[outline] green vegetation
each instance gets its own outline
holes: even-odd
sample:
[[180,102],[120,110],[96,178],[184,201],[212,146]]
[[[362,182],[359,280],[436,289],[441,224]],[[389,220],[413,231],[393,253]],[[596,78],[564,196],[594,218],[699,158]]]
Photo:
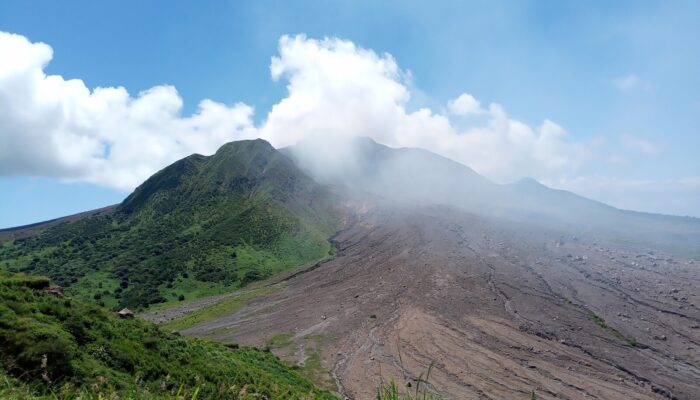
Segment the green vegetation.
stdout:
[[268,348],[284,348],[289,346],[292,344],[291,339],[295,335],[294,332],[283,332],[273,336],[267,340],[266,344]]
[[213,319],[236,312],[250,299],[260,296],[268,295],[279,291],[279,286],[264,286],[266,287],[256,288],[230,297],[211,305],[186,314],[180,317],[174,319],[162,325],[165,330],[183,330]]
[[599,326],[602,328],[612,336],[618,339],[627,343],[631,346],[637,346],[637,341],[633,338],[628,338],[618,331],[612,327],[607,324],[604,319],[596,314],[592,311],[588,310],[589,314],[589,318]]
[[8,376],[0,370],[0,399],[7,400],[56,400],[60,398],[67,399],[94,400],[103,400],[115,398],[124,398],[132,400],[194,400],[201,399],[198,388],[190,392],[186,393],[182,385],[175,394],[157,394],[145,392],[135,392],[127,393],[121,392],[121,395],[126,397],[120,397],[120,392],[105,393],[89,388],[73,388],[67,387],[62,389],[60,393],[54,392],[47,394],[40,386],[28,384],[14,378]]
[[223,345],[166,333],[157,326],[137,319],[117,318],[115,314],[91,303],[63,296],[49,286],[49,279],[0,271],[0,357],[3,367],[0,371],[0,399],[76,398],[193,399],[197,390],[200,399],[242,399],[265,398],[304,399],[334,399],[330,393],[316,389],[308,379],[270,353],[251,348]]
[[175,304],[182,300],[228,292],[266,278],[286,269],[328,256],[332,249],[328,239],[339,227],[333,211],[331,195],[305,175],[286,157],[261,140],[228,143],[211,157],[192,155],[169,166],[152,176],[112,211],[57,225],[36,236],[3,243],[0,247],[1,268],[11,271],[46,275],[73,295],[112,308],[128,306],[137,309],[154,304]]
[[305,342],[304,349],[306,358],[301,369],[302,374],[322,388],[335,388],[335,382],[330,371],[323,367],[321,359],[321,352],[324,347],[332,337],[322,334],[314,334],[303,337]]

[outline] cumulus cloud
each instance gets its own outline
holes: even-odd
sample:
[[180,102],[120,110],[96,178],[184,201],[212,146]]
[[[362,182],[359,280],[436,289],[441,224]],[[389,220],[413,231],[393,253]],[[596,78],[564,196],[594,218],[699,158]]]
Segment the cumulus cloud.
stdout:
[[464,116],[469,115],[476,114],[480,114],[485,111],[481,108],[480,102],[474,98],[471,94],[464,93],[455,99],[448,102],[448,109],[452,114]]
[[[272,58],[270,68],[272,80],[287,82],[287,95],[273,106],[259,127],[252,124],[253,108],[244,104],[226,105],[203,99],[194,115],[182,116],[182,100],[173,86],[157,86],[133,96],[124,87],[88,89],[83,81],[43,73],[52,56],[52,49],[44,43],[32,43],[23,36],[0,33],[0,174],[46,176],[91,182],[129,190],[156,171],[177,159],[192,153],[212,154],[224,142],[260,136],[278,147],[287,146],[311,135],[367,136],[389,146],[424,148],[459,161],[498,181],[510,181],[526,176],[554,178],[577,170],[588,158],[588,146],[574,140],[564,128],[547,119],[535,127],[508,116],[503,106],[495,103],[484,106],[468,92],[446,103],[445,113],[426,108],[410,109],[410,73],[401,69],[392,56],[359,47],[350,41],[334,38],[310,39],[302,35],[282,37],[279,42],[279,54]],[[478,118],[455,122],[451,118],[477,114]]]
[[285,146],[311,135],[366,136],[386,145],[398,147],[420,147],[457,160],[496,180],[507,181],[526,176],[541,176],[549,174],[561,174],[575,169],[586,159],[586,146],[575,142],[563,128],[547,119],[539,127],[532,127],[508,116],[502,105],[494,103],[485,108],[468,92],[447,103],[448,112],[457,115],[481,114],[481,118],[467,126],[453,124],[449,115],[441,114],[427,108],[409,110],[410,91],[406,81],[410,74],[400,69],[392,56],[357,47],[353,42],[334,38],[316,40],[300,35],[295,37],[283,36],[279,44],[279,56],[272,58],[271,71],[273,79],[287,79],[288,96],[272,108],[265,122],[260,128],[261,136],[277,146]]
[[208,100],[202,101],[194,115],[183,117],[181,113],[183,101],[173,86],[157,86],[131,97],[124,87],[95,88],[91,90],[79,79],[68,80],[56,75],[46,75],[43,70],[53,57],[51,47],[43,43],[32,43],[23,36],[0,32],[0,174],[58,177],[63,179],[86,181],[128,190],[133,188],[154,172],[175,160],[195,152],[212,153],[224,142],[256,135],[251,122],[252,108],[243,104],[228,106]]

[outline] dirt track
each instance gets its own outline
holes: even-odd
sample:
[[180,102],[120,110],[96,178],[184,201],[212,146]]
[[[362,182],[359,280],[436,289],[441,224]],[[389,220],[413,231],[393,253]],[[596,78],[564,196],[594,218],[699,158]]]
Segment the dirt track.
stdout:
[[526,399],[534,388],[540,399],[649,399],[672,398],[691,400],[700,398],[700,264],[645,249],[622,248],[588,238],[576,238],[513,224],[486,220],[442,208],[425,207],[399,210],[376,208],[362,215],[337,237],[339,252],[336,259],[286,281],[281,292],[251,301],[237,313],[188,329],[185,334],[262,346],[273,336],[286,333],[292,338],[274,348],[275,353],[298,363],[320,352],[321,366],[328,372],[318,379],[351,399],[372,399],[379,381],[393,378],[403,387],[416,385],[416,379],[435,361],[429,384],[443,396],[456,399]]

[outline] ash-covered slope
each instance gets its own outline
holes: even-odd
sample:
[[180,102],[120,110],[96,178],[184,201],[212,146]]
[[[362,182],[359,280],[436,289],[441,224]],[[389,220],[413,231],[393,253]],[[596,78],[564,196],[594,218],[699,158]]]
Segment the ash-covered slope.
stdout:
[[538,399],[582,399],[695,400],[700,392],[700,276],[698,262],[643,248],[621,248],[611,241],[566,237],[546,229],[463,213],[447,207],[378,207],[358,211],[356,222],[337,236],[338,257],[285,281],[280,291],[251,300],[240,310],[194,325],[182,333],[254,345],[270,344],[276,354],[295,362],[317,359],[320,381],[353,399],[372,398],[379,382],[394,379],[402,389],[413,391],[430,366],[429,388],[449,399],[527,399],[535,389]]

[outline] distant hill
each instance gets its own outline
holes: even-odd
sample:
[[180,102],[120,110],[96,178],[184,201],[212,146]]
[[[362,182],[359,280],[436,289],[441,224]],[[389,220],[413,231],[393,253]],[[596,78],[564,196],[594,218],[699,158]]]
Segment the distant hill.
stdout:
[[292,161],[261,139],[228,143],[211,156],[192,155],[176,162],[153,175],[114,209],[56,225],[33,237],[22,238],[0,248],[1,268],[46,275],[78,296],[93,299],[109,307],[144,307],[152,303],[170,302],[230,290],[270,276],[279,271],[327,256],[331,248],[327,239],[338,229],[331,194],[299,170]]
[[485,178],[466,166],[425,150],[406,148],[392,148],[379,144],[368,138],[331,138],[313,137],[281,151],[295,161],[307,174],[324,183],[342,185],[377,195],[394,204],[413,202],[440,204],[454,206],[475,214],[538,225],[568,233],[596,235],[630,244],[654,244],[687,255],[700,256],[700,218],[671,216],[623,210],[562,190],[552,189],[528,177],[512,184],[499,185]]
[[61,217],[39,222],[18,226],[0,229],[0,241],[8,240],[21,239],[39,234],[40,233],[49,228],[62,223],[81,219],[98,214],[104,214],[111,213],[118,205],[113,205],[93,210],[86,211],[67,216]]

